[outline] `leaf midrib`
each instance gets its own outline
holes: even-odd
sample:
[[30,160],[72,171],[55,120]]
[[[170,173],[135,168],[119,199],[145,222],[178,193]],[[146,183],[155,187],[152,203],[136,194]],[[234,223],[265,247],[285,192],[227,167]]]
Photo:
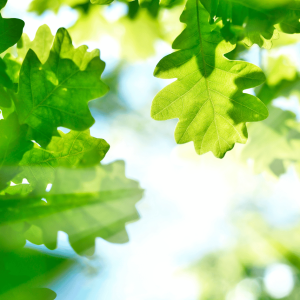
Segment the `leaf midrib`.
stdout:
[[205,81],[208,95],[208,98],[211,104],[213,109],[213,113],[214,117],[213,122],[214,122],[218,138],[219,150],[220,151],[221,151],[220,138],[216,122],[215,117],[215,109],[211,96],[208,82],[207,78],[207,74],[206,63],[204,53],[202,38],[202,35],[200,25],[200,18],[199,13],[200,15],[199,8],[199,0],[196,0],[197,18],[197,26],[199,34],[199,38],[200,52],[201,50],[203,64]]

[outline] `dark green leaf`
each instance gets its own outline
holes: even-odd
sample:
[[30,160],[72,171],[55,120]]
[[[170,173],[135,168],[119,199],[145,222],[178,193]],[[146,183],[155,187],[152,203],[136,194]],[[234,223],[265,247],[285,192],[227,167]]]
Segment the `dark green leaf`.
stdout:
[[13,83],[9,76],[8,77],[7,70],[7,66],[5,62],[1,57],[0,60],[0,85],[1,85],[6,88],[12,89],[13,87]]
[[19,81],[19,74],[21,67],[22,60],[21,59],[17,59],[12,55],[9,53],[8,53],[4,56],[3,60],[7,66],[6,73],[9,77],[10,79],[13,83],[15,92],[17,92],[17,88]]
[[2,283],[0,287],[0,296],[1,300],[51,300],[56,298],[56,294],[49,289],[40,287],[49,285],[54,278],[59,275],[74,264],[74,261],[68,259],[62,255],[57,256],[40,252],[42,251],[26,248],[8,252],[0,251],[0,263],[1,269],[6,271],[1,273],[0,278]]
[[26,140],[26,126],[20,126],[18,120],[17,116],[14,112],[4,120],[0,120],[0,190],[6,187],[9,181],[19,172],[18,165],[22,158],[25,153],[32,148],[33,144],[31,141]]
[[108,90],[107,86],[99,79],[105,67],[104,62],[100,60],[100,53],[98,49],[88,53],[86,45],[74,50],[70,36],[65,29],[59,29],[56,35],[55,40],[48,59],[46,63],[42,64],[33,50],[29,50],[22,66],[20,73],[20,80],[18,98],[15,104],[21,124],[27,124],[30,128],[28,138],[35,140],[44,147],[50,142],[52,135],[57,135],[56,130],[60,126],[79,131],[84,130],[92,126],[94,122],[86,102],[103,96]]
[[17,19],[7,19],[3,18],[0,14],[0,30],[1,38],[0,49],[0,53],[4,52],[5,51],[12,46],[16,44],[21,37],[25,24],[24,21]]
[[3,9],[6,5],[8,0],[0,0],[0,9]]
[[284,32],[290,34],[296,33],[300,33],[300,21],[299,23],[300,15],[300,2],[298,1],[292,1],[288,7],[285,16],[281,21],[279,25],[279,28]]

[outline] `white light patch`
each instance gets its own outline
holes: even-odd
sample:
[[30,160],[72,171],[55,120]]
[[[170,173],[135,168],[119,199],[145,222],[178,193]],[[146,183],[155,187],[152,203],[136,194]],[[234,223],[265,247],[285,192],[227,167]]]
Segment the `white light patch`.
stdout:
[[31,141],[36,144],[40,147],[41,147],[40,144],[39,144],[34,140]]
[[283,97],[279,97],[275,99],[274,99],[272,104],[276,107],[278,107],[284,110],[288,110],[294,112],[296,115],[298,122],[300,119],[300,114],[299,101],[297,96],[293,95],[288,98]]
[[110,5],[105,7],[104,14],[105,19],[110,22],[114,22],[118,20],[127,14],[128,9],[126,4],[121,2],[115,2]]
[[173,299],[188,299],[186,300],[193,299],[197,299],[200,294],[200,290],[199,281],[194,277],[188,274],[182,274],[184,275],[177,276],[171,280],[170,281],[169,291],[173,289]]
[[8,7],[13,10],[14,9],[20,11],[27,11],[27,10],[29,6],[32,1],[30,0],[24,0],[20,1],[16,0],[10,0],[8,4],[6,5],[5,10]]
[[244,94],[245,93],[255,96],[255,93],[254,88],[252,88],[244,90]]
[[173,52],[173,50],[170,44],[162,40],[157,40],[154,45],[155,49],[155,51],[157,58],[165,56]]
[[67,128],[62,127],[58,127],[58,131],[61,131],[66,134],[70,132],[71,130]]
[[105,34],[101,36],[99,42],[98,46],[100,46],[101,50],[101,57],[104,61],[111,60],[119,60],[120,56],[120,50],[121,52],[120,43],[113,37]]
[[226,300],[255,300],[257,299],[251,292],[243,290],[235,289],[237,290],[235,290],[231,292],[227,295]]
[[46,204],[47,202],[48,201],[44,198],[40,199],[45,202]]
[[294,281],[292,269],[287,265],[283,264],[274,264],[267,268],[264,278],[264,283],[266,290],[271,297],[278,299],[285,297],[287,297],[292,291],[294,287]]
[[28,180],[25,178],[22,180],[22,184],[29,184]]
[[25,21],[25,25],[24,32],[29,35],[30,39],[34,39],[37,29],[42,25],[47,24],[50,28],[53,34],[61,27],[68,28],[74,24],[78,18],[78,12],[75,10],[67,6],[62,6],[57,14],[49,10],[45,11],[40,17],[35,13],[25,13],[31,1],[29,0],[10,0],[7,4],[3,11],[4,17],[9,18],[19,18]]
[[258,295],[260,294],[260,290],[259,285],[256,280],[247,278],[237,284],[237,286],[231,291],[227,294],[226,299],[227,300],[256,300]]
[[46,192],[50,192],[51,188],[52,188],[52,184],[50,183],[49,183],[46,188]]

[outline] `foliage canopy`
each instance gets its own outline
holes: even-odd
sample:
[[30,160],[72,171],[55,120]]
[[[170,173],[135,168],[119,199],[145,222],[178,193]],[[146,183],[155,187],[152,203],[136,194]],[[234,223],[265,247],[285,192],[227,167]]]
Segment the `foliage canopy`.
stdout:
[[[285,56],[268,60],[267,65],[257,66],[245,61],[243,55],[254,45],[268,50],[281,44],[285,45],[284,38],[292,42],[297,40],[294,34],[300,33],[300,3],[295,0],[188,0],[184,3],[179,0],[151,0],[119,1],[128,7],[126,14],[116,21],[110,23],[103,17],[105,6],[111,4],[114,0],[33,0],[28,10],[40,15],[49,10],[56,12],[65,4],[78,12],[78,20],[70,29],[60,28],[54,37],[47,25],[40,26],[33,41],[23,32],[24,22],[18,19],[7,19],[0,16],[0,107],[2,114],[0,125],[0,251],[8,257],[13,257],[28,241],[37,245],[43,245],[52,250],[57,247],[57,236],[59,231],[67,232],[71,247],[81,255],[93,255],[95,248],[95,240],[98,236],[112,243],[127,243],[126,224],[139,218],[135,205],[144,195],[139,183],[126,177],[124,161],[101,164],[111,146],[103,139],[91,136],[90,129],[95,121],[88,103],[106,95],[110,89],[102,77],[105,66],[98,49],[89,52],[87,46],[74,47],[71,35],[77,45],[86,39],[99,40],[94,28],[101,28],[121,41],[121,56],[128,61],[138,58],[143,59],[155,54],[155,42],[159,39],[169,42],[174,37],[175,27],[186,26],[172,44],[174,52],[162,58],[155,68],[154,77],[176,80],[158,92],[152,103],[151,116],[156,120],[178,119],[174,140],[179,144],[193,142],[197,153],[201,155],[211,151],[216,157],[221,158],[238,143],[246,144],[248,137],[247,123],[257,122],[249,125],[250,140],[242,150],[241,160],[253,159],[255,172],[267,171],[276,176],[284,173],[292,163],[300,171],[298,150],[300,137],[300,128],[294,113],[275,106],[275,98],[299,94],[299,71]],[[167,17],[160,17],[167,11],[179,10],[185,5],[179,24],[171,24],[172,30],[167,30]],[[54,299],[55,295],[50,290],[38,290],[37,299]],[[0,9],[4,8],[8,1],[0,0]],[[112,86],[113,92],[118,93],[117,88]]]
[[[108,92],[108,88],[100,78],[106,64],[100,59],[100,50],[89,51],[87,45],[75,49],[68,31],[61,27],[54,38],[46,24],[37,30],[36,38],[32,41],[22,32],[24,25],[22,20],[1,18],[0,32],[2,36],[1,53],[6,52],[1,61],[1,108],[3,117],[0,121],[0,157],[1,161],[0,172],[1,183],[0,190],[0,227],[1,253],[7,253],[23,247],[26,240],[38,245],[43,244],[50,249],[55,249],[57,245],[57,235],[60,230],[68,233],[70,243],[75,251],[81,254],[93,255],[95,246],[95,237],[101,237],[113,243],[123,243],[129,241],[124,224],[139,218],[134,205],[141,199],[143,192],[136,181],[126,178],[124,161],[116,161],[106,165],[100,164],[110,147],[104,139],[91,137],[89,129],[95,121],[86,103],[102,96]],[[55,298],[53,292],[47,290],[34,293],[37,299]],[[19,291],[15,290],[13,298],[17,299],[18,295],[27,295],[23,288]],[[18,42],[17,48],[12,54],[6,51]],[[65,127],[69,132],[64,134],[58,127]],[[8,298],[13,296],[8,292]]]

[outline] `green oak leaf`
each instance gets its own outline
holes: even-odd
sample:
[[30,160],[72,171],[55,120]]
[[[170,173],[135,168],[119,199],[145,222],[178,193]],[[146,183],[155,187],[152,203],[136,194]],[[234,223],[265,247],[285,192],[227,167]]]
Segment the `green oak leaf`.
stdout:
[[0,225],[0,248],[1,252],[0,253],[3,251],[7,252],[10,251],[24,247],[26,243],[26,239],[24,235],[30,226],[24,222],[21,222],[23,223],[4,225]]
[[175,135],[176,142],[181,144],[193,141],[197,154],[203,154],[211,150],[216,157],[222,158],[228,150],[231,150],[236,142],[245,143],[247,138],[246,122],[253,122],[265,119],[268,115],[267,108],[259,99],[251,95],[243,93],[243,90],[257,86],[265,81],[265,76],[259,68],[249,63],[240,61],[230,61],[223,56],[235,48],[232,44],[224,42],[217,27],[208,23],[209,15],[198,0],[189,0],[181,17],[181,21],[187,24],[186,28],[173,43],[173,48],[180,50],[163,58],[156,67],[155,76],[166,79],[177,78],[177,80],[159,92],[153,101],[151,115],[156,120],[164,120],[178,118],[179,122],[176,128]]
[[247,47],[251,47],[256,43],[259,47],[267,49],[271,49],[273,44],[273,41],[279,39],[279,34],[277,30],[275,29],[274,24],[264,17],[264,15],[255,13],[255,17],[253,17],[249,20],[248,21],[245,31],[245,36],[243,40],[243,41]]
[[1,36],[0,49],[0,53],[2,53],[15,44],[16,44],[21,37],[25,24],[23,20],[13,18],[9,19],[3,18],[0,14],[0,32]]
[[0,87],[0,108],[2,113],[2,117],[4,117],[4,112],[7,108],[10,112],[11,111],[12,105],[12,98],[9,92],[5,87],[1,86]]
[[75,261],[72,259],[68,259],[66,254],[55,255],[48,252],[40,251],[40,249],[34,249],[28,247],[7,252],[1,251],[0,264],[7,272],[1,276],[2,283],[0,287],[0,296],[1,300],[51,300],[56,298],[55,292],[43,287],[48,285],[54,280],[52,279],[68,268],[74,266]]
[[13,81],[14,77],[13,79],[12,73],[15,71],[13,69],[15,65],[9,60],[9,55],[5,55],[4,59],[0,58],[0,107],[2,118],[6,119],[11,113],[15,111],[14,103],[13,101],[15,98],[15,92],[17,88],[17,84]]
[[100,53],[98,49],[91,52],[87,52],[87,46],[81,46],[75,50],[70,37],[66,29],[60,28],[57,33],[48,59],[45,64],[42,64],[36,54],[32,49],[29,50],[23,63],[20,73],[19,90],[15,104],[19,119],[21,124],[26,124],[30,127],[29,131],[28,138],[36,141],[44,147],[49,143],[53,135],[57,135],[57,127],[61,126],[78,131],[85,130],[93,125],[94,120],[89,110],[87,103],[91,100],[101,97],[108,91],[108,87],[101,81],[100,77],[106,64],[100,58]]
[[95,238],[100,237],[112,243],[123,243],[128,242],[128,238],[125,228],[125,224],[129,222],[136,221],[139,217],[136,210],[135,205],[142,197],[143,192],[140,188],[138,182],[125,178],[125,166],[123,161],[118,161],[108,165],[74,171],[66,169],[61,169],[57,175],[49,195],[45,197],[49,206],[48,216],[31,221],[33,224],[41,228],[43,232],[43,237],[45,245],[51,249],[56,247],[57,232],[61,230],[68,234],[70,243],[74,250],[79,253],[85,252],[90,254],[94,253]]
[[[7,73],[7,65],[5,61],[1,58],[0,59],[0,85],[4,87],[9,89],[13,89],[13,83],[10,77]],[[1,98],[0,101],[1,103]]]
[[292,34],[296,33],[300,33],[300,21],[299,23],[300,17],[300,2],[295,0],[296,1],[291,1],[291,2],[287,7],[287,9],[285,17],[281,21],[279,25],[279,29],[285,33]]
[[31,141],[26,140],[25,136],[26,134],[26,126],[20,126],[18,120],[17,116],[14,112],[5,119],[0,121],[0,190],[6,187],[9,182],[19,172],[18,165],[22,158],[25,153],[32,148],[33,144]]
[[274,12],[269,12],[261,11],[257,6],[247,7],[241,0],[241,3],[237,3],[229,1],[221,1],[216,14],[215,19],[222,18],[223,26],[221,32],[226,41],[230,41],[232,43],[242,40],[248,48],[255,44],[263,48],[270,49],[272,46],[272,40],[278,39],[279,37],[278,33],[274,26],[280,17]]
[[52,45],[53,45],[54,37],[51,32],[50,28],[46,25],[43,25],[38,28],[36,35],[33,41],[30,41],[30,40],[27,34],[23,33],[22,37],[17,44],[17,50],[18,58],[22,60],[22,62],[25,58],[27,54],[29,49],[32,49],[35,53],[43,65],[46,62],[49,56]]
[[46,149],[41,148],[37,145],[31,150],[26,152],[19,164],[20,166],[20,173],[12,181],[20,184],[25,177],[31,185],[39,190],[45,191],[48,184],[53,182],[58,167],[70,167],[70,168],[78,166],[83,167],[87,167],[97,165],[104,158],[110,147],[105,140],[90,136],[90,130],[79,132],[71,131],[67,134],[60,132],[60,137],[53,137]]
[[17,86],[19,82],[19,75],[22,64],[27,54],[29,49],[32,49],[36,54],[40,61],[44,64],[47,60],[49,56],[52,45],[53,45],[54,37],[51,32],[50,28],[46,25],[42,25],[37,31],[35,37],[33,41],[31,41],[26,33],[23,33],[22,37],[18,42],[15,48],[11,48],[9,52],[5,54],[3,59],[7,66],[7,70],[6,71],[9,77],[14,83]]
[[279,39],[279,34],[276,29],[282,32],[290,34],[300,32],[299,12],[300,6],[299,1],[295,0],[262,1],[256,0],[225,0],[221,1],[217,0],[200,0],[210,14],[210,22],[213,23],[222,20],[221,28],[221,32],[225,40],[234,44],[238,41],[244,40],[243,41],[247,47],[251,47],[254,43],[263,48],[270,49],[275,41]]
[[14,91],[17,92],[18,88],[19,79],[19,75],[22,63],[23,60],[15,57],[10,53],[6,53],[4,57],[3,56],[3,60],[7,67],[5,71],[8,76],[13,83],[14,85]]
[[210,23],[213,23],[214,21],[215,16],[217,15],[219,4],[219,0],[200,0],[202,4],[205,8],[210,14]]
[[[5,252],[17,249],[24,247],[26,243],[26,239],[24,235],[31,226],[25,222],[17,222],[13,223],[0,225],[0,251],[5,251]],[[0,198],[5,199],[4,195],[9,195],[13,197],[24,198],[32,192],[32,186],[25,184],[20,184],[18,185],[11,185],[6,188],[0,192]],[[0,201],[0,206],[6,202],[4,201]],[[0,216],[3,217],[4,213]],[[3,213],[3,211],[0,210]]]
[[[10,187],[9,191],[0,197],[0,226],[8,226],[26,223],[33,225],[35,229],[40,229],[43,243],[50,249],[54,249],[57,244],[57,231],[65,231],[69,236],[70,244],[77,253],[93,254],[95,245],[95,238],[100,237],[112,243],[123,243],[129,241],[125,228],[126,223],[139,219],[135,206],[142,197],[143,191],[137,182],[125,177],[125,166],[123,161],[117,161],[108,165],[74,169],[68,168],[59,168],[50,192],[37,193],[34,191],[30,194],[23,197],[12,190],[19,186]],[[30,241],[37,242],[35,237],[31,240],[32,235],[29,228],[29,234],[24,236]],[[41,200],[42,197],[46,199],[47,203]]]

